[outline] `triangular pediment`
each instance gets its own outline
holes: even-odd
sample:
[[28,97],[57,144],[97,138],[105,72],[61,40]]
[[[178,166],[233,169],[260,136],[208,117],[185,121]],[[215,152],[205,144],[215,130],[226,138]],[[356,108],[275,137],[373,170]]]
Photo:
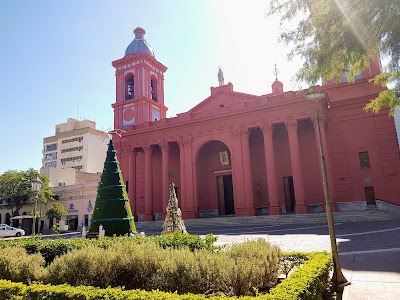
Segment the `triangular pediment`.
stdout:
[[[228,85],[223,87],[211,88],[211,95],[187,112],[192,113],[197,113],[209,111],[214,111],[217,109],[225,107],[232,107],[241,102],[248,102],[253,100],[257,96],[242,93],[234,92]],[[228,87],[229,89],[223,88]]]

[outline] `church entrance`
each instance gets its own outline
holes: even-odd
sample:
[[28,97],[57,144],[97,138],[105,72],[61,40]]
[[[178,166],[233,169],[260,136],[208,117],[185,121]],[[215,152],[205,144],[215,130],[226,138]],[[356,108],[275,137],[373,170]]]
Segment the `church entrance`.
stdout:
[[200,147],[196,156],[196,160],[197,198],[199,217],[215,217],[221,215],[231,215],[235,214],[234,197],[231,155],[230,150],[226,144],[217,140],[212,140],[207,142]]
[[218,203],[218,209],[219,215],[231,215],[235,214],[234,204],[233,187],[232,175],[225,175],[223,176],[217,176],[217,181]]
[[286,210],[287,213],[291,213],[294,212],[295,202],[294,188],[293,181],[293,177],[291,176],[287,176],[289,177],[283,177],[284,191],[285,198]]

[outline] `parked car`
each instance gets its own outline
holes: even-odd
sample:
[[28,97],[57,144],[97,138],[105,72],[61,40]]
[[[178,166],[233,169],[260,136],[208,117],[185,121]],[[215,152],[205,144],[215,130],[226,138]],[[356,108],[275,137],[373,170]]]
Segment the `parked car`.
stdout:
[[25,235],[25,231],[21,229],[12,227],[7,225],[1,224],[0,229],[0,237],[19,237]]

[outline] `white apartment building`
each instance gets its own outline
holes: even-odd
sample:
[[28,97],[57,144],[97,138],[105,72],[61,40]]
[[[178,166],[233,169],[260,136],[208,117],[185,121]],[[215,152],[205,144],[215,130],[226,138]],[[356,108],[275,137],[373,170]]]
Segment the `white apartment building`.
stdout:
[[55,125],[55,135],[43,139],[43,151],[42,168],[73,168],[78,171],[93,173],[102,172],[104,162],[109,140],[108,133],[96,129],[96,123],[92,121],[88,120],[79,121],[72,118],[68,118],[67,123]]

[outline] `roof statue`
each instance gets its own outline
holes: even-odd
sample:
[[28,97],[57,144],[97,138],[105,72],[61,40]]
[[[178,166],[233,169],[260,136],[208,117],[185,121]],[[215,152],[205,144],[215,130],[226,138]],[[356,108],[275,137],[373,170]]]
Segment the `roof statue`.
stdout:
[[221,65],[219,68],[218,74],[218,78],[219,86],[223,86],[224,84],[224,76]]
[[278,81],[278,77],[277,76],[279,72],[279,70],[278,70],[276,62],[275,61],[275,66],[273,70],[273,74],[274,74],[276,78],[275,77],[275,81]]

